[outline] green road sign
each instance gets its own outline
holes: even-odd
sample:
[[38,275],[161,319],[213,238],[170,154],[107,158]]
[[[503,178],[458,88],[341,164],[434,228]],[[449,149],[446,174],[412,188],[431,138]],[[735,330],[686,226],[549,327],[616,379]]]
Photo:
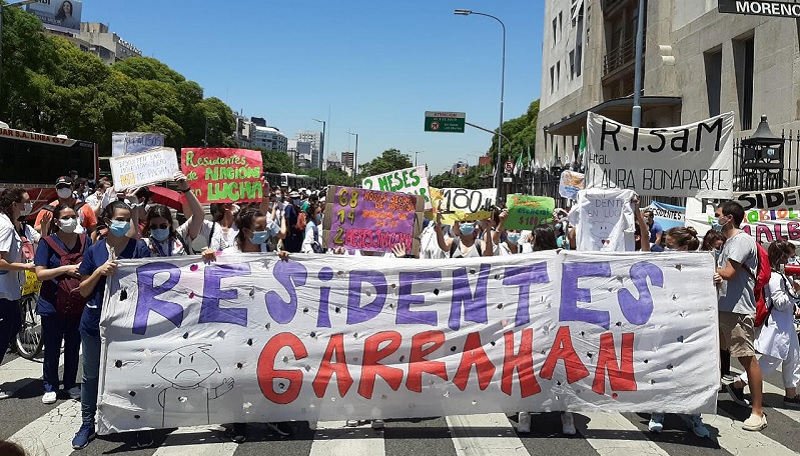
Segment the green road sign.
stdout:
[[464,133],[465,129],[465,124],[466,114],[457,112],[437,112],[425,111],[425,126],[424,131],[429,132],[451,132]]

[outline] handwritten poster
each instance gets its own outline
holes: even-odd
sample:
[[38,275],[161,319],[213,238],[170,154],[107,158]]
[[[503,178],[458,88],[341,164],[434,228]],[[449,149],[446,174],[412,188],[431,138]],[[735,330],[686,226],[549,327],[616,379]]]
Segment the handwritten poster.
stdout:
[[202,203],[249,202],[257,202],[263,200],[262,177],[263,172],[261,151],[239,149],[211,148],[183,148],[182,153],[182,160],[181,165],[183,172],[186,176],[192,190]]
[[658,222],[665,231],[674,227],[681,227],[685,226],[685,218],[686,208],[681,206],[677,206],[659,202],[654,200],[648,207],[642,209],[642,212],[648,211],[652,211],[656,222]]
[[396,244],[404,244],[406,252],[416,254],[419,248],[419,236],[422,229],[422,214],[424,207],[423,197],[415,195],[347,187],[329,186],[326,198],[323,235],[323,243],[325,247],[385,252],[390,252]]
[[457,188],[447,188],[439,189],[432,187],[430,189],[433,208],[431,213],[434,214],[440,209],[442,213],[442,222],[446,225],[452,225],[457,221],[472,221],[485,219],[492,216],[491,209],[496,205],[497,195],[497,189],[482,189],[476,190]]
[[635,128],[621,124],[602,116],[589,112],[587,121],[588,137],[586,188],[609,188],[630,189],[643,196],[689,197],[710,198],[729,198],[732,194],[733,158],[733,136],[734,114],[730,112],[706,120],[683,126],[659,128]]
[[631,201],[634,195],[633,190],[619,190],[585,189],[578,192],[578,198],[569,215],[569,222],[576,227],[576,241],[578,250],[607,252],[635,250],[635,221]]
[[396,192],[405,193],[422,196],[425,200],[425,209],[428,210],[432,208],[427,177],[427,173],[424,166],[420,166],[364,178],[362,181],[362,187],[366,189],[390,192]]
[[[800,245],[800,187],[789,187],[780,189],[734,193],[733,199],[741,204],[746,212],[741,228],[761,243],[768,243],[778,240],[786,240]],[[710,229],[716,207],[725,200],[719,199],[706,199],[688,198],[686,209],[686,225],[694,227],[701,237]]]
[[559,192],[560,196],[573,200],[577,200],[577,192],[585,187],[585,178],[584,174],[572,171],[566,170],[561,173],[559,188]]
[[164,136],[156,133],[128,132],[116,132],[112,134],[112,156],[116,157],[129,154],[134,154],[146,151],[152,149],[164,146]]
[[210,264],[191,256],[122,261],[109,283],[101,318],[101,357],[98,425],[101,433],[226,423],[405,418],[528,411],[715,413],[719,370],[717,344],[718,316],[711,254],[683,253],[668,255],[549,251],[508,256],[440,261],[330,255],[292,255],[287,262],[264,254],[229,254]]
[[553,213],[555,209],[555,202],[553,198],[547,197],[533,196],[514,194],[509,194],[506,199],[506,205],[509,215],[504,224],[506,229],[519,230],[532,230],[540,224],[549,223],[553,221]]
[[111,157],[109,161],[115,189],[119,192],[129,188],[138,187],[173,180],[175,174],[178,170],[177,155],[175,150],[171,148],[158,148],[143,153]]

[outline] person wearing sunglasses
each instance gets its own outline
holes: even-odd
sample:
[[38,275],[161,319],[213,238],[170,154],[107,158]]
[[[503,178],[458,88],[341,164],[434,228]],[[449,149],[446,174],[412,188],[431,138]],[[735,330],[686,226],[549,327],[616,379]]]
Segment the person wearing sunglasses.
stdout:
[[175,176],[179,190],[183,193],[188,205],[183,206],[188,208],[187,221],[177,229],[174,228],[173,217],[169,208],[163,205],[158,204],[150,206],[146,214],[146,220],[142,234],[142,239],[149,250],[151,256],[166,257],[180,255],[190,255],[194,253],[190,242],[198,236],[203,224],[203,209],[195,194],[191,190],[184,174],[179,172]]

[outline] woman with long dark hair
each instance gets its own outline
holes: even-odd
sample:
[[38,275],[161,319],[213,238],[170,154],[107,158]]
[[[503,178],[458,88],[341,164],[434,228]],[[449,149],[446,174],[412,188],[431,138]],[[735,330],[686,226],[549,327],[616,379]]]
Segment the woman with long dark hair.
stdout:
[[180,191],[184,194],[187,201],[188,212],[187,216],[188,220],[176,230],[174,226],[172,213],[169,208],[161,204],[151,205],[147,211],[142,235],[145,245],[150,249],[150,256],[166,257],[170,256],[194,254],[189,240],[196,238],[200,232],[204,222],[203,209],[196,196],[191,190],[183,173],[177,173],[175,177]]
[[[32,207],[28,193],[24,189],[15,188],[4,190],[0,195],[0,364],[7,348],[20,329],[21,321],[21,316],[19,308],[19,301],[26,271],[33,272],[35,268],[34,263],[25,262],[23,252],[23,241],[18,232],[22,227],[19,221],[20,217],[30,214]],[[10,397],[12,392],[0,389],[0,400]]]
[[[71,399],[80,399],[81,391],[76,382],[80,354],[80,338],[79,325],[85,301],[77,295],[81,277],[78,271],[84,252],[91,244],[91,239],[85,234],[76,234],[80,222],[75,210],[59,203],[53,210],[52,226],[49,231],[55,233],[41,240],[37,249],[35,259],[37,279],[43,282],[35,311],[41,316],[44,354],[43,369],[44,393],[41,400],[45,404],[52,404],[56,402],[59,385],[58,368],[62,342],[64,347],[64,367],[63,386]],[[65,294],[65,290],[75,290]]]
[[[81,393],[82,425],[71,443],[74,449],[84,449],[96,435],[94,425],[97,403],[101,341],[99,333],[100,318],[107,277],[113,275],[117,267],[117,260],[150,257],[150,251],[143,241],[130,237],[136,232],[132,227],[132,210],[124,201],[114,201],[103,210],[102,220],[108,228],[108,234],[106,238],[94,244],[85,252],[83,260],[78,271],[82,278],[79,290],[81,295],[88,299],[80,321],[80,330],[83,355],[83,372]],[[146,432],[139,432],[137,436],[137,445],[142,448],[152,444],[152,437]]]

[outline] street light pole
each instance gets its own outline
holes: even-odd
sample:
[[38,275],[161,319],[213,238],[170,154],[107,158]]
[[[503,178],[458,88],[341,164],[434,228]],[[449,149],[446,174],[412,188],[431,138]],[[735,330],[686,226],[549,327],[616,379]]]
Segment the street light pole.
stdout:
[[357,176],[358,158],[358,150],[359,138],[359,134],[357,133],[348,132],[348,134],[355,136],[355,149],[353,163],[353,177],[355,180],[356,174]]
[[414,166],[416,167],[418,166],[417,162],[418,164],[417,156],[423,151],[415,151],[414,154],[415,154],[414,161]]
[[17,7],[21,7],[30,4],[35,3],[39,0],[26,0],[17,2],[4,5],[0,5],[0,94],[2,90],[2,63],[3,61],[2,46],[3,16],[3,13],[6,8]]
[[504,92],[506,48],[506,28],[503,22],[498,18],[492,15],[463,9],[456,9],[453,14],[467,16],[473,14],[488,17],[497,21],[502,26],[502,49],[501,72],[500,116],[498,132],[498,149],[495,174],[495,186],[498,191],[498,197],[501,197],[501,183],[502,153],[502,148],[503,138],[502,129],[504,118]]
[[327,122],[326,121],[314,118],[313,121],[320,122],[322,123],[322,137],[320,143],[320,147],[318,161],[318,170],[320,178],[319,185],[322,185],[322,177],[323,169],[325,144],[326,130],[326,126]]
[[641,107],[642,75],[643,45],[644,21],[646,13],[645,8],[645,0],[639,0],[637,23],[637,31],[635,53],[635,73],[632,118],[632,127],[637,128],[641,127]]

